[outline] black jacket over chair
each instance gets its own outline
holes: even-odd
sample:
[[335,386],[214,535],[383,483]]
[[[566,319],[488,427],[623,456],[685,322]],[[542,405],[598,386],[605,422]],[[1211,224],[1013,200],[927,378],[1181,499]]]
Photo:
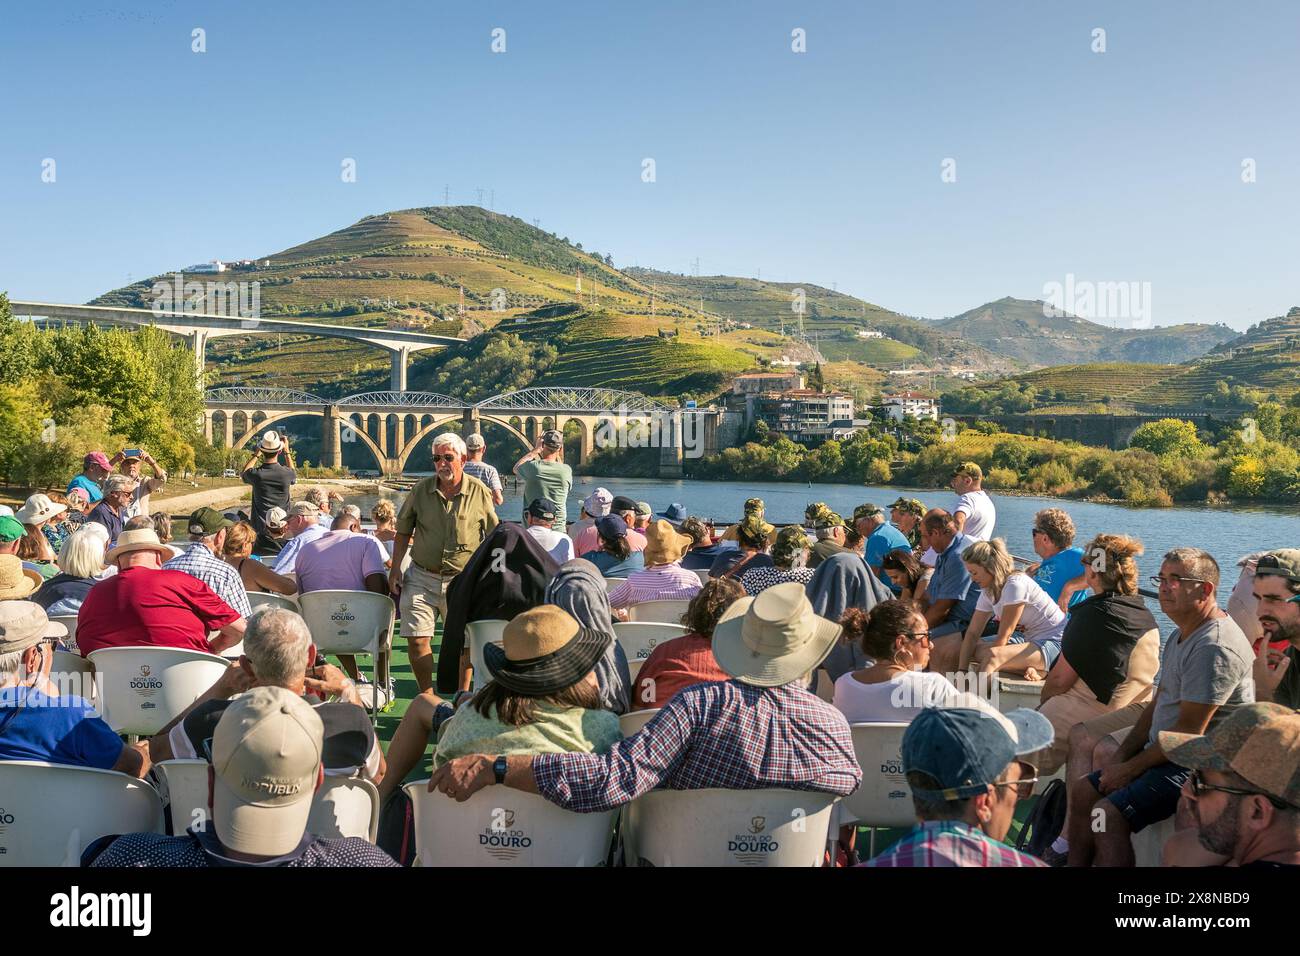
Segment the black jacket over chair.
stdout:
[[[546,585],[559,566],[538,541],[519,524],[503,522],[485,539],[469,559],[462,571],[454,577],[447,589],[447,611],[438,658],[436,689],[440,695],[452,695],[459,687],[460,658],[465,645],[465,625],[473,621],[493,619],[509,620],[523,611],[544,603]],[[479,674],[477,682],[480,686],[485,677]]]

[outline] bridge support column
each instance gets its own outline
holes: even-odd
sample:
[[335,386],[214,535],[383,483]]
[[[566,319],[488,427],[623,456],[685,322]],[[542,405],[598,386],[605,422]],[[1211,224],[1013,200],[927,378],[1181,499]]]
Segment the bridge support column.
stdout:
[[470,435],[480,433],[480,422],[477,408],[473,407],[467,407],[464,411],[462,417],[462,438],[466,438]]
[[579,467],[586,465],[589,461],[593,452],[594,444],[594,430],[599,421],[592,419],[576,419],[581,427],[579,442],[579,451],[577,465]]
[[205,355],[206,343],[210,333],[205,329],[195,329],[190,336],[194,355],[196,378],[202,389],[204,383],[205,361]]
[[341,468],[343,463],[341,446],[342,438],[342,419],[336,406],[329,405],[325,407],[323,422],[322,451],[322,465],[333,468]]
[[224,415],[224,448],[232,448],[234,444],[233,423],[233,415],[228,409]]
[[682,474],[683,451],[682,444],[681,415],[680,411],[675,411],[670,415],[664,414],[660,420],[659,438],[660,444],[660,457],[659,474],[661,478],[680,478]]
[[206,442],[211,446],[213,439],[213,412],[209,410],[205,410],[203,414],[204,428],[204,434]]
[[387,460],[388,454],[388,423],[390,416],[385,413],[378,414],[378,428],[377,443],[383,457]]
[[406,346],[391,351],[391,373],[390,386],[393,391],[403,392],[407,390],[407,368],[411,352]]

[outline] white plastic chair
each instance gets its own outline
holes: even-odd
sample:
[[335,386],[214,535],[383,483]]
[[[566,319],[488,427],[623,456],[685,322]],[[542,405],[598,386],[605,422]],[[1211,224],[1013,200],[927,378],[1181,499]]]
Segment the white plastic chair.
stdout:
[[356,837],[366,840],[372,844],[376,843],[380,809],[380,798],[376,786],[365,778],[357,776],[326,776],[323,783],[315,794],[307,824],[307,831],[322,838],[333,839]]
[[97,697],[94,674],[94,665],[74,652],[54,650],[49,680],[58,688],[60,696],[78,696],[93,703]]
[[1020,708],[1035,710],[1040,706],[1041,696],[1045,681],[1032,681],[995,675],[993,690],[995,697],[993,702],[1000,712],[1005,713]]
[[[366,591],[338,590],[320,590],[300,594],[300,612],[308,627],[318,651],[326,654],[371,656],[373,688],[379,688],[378,672],[380,655],[389,651],[397,611],[390,596]],[[373,698],[372,721],[377,720],[380,694],[377,690]]]
[[626,582],[627,578],[604,578],[607,593],[611,592],[620,585]]
[[638,678],[639,672],[645,662],[645,658],[628,661],[629,675],[631,680],[635,682]]
[[488,642],[501,644],[504,629],[508,621],[501,619],[487,619],[466,623],[465,630],[470,650],[471,664],[473,671],[473,687],[478,690],[492,678],[485,665],[484,648]]
[[686,628],[679,624],[639,621],[615,622],[613,626],[616,638],[623,649],[629,662],[646,659],[654,648],[664,642],[689,633]]
[[908,724],[904,722],[858,723],[850,725],[856,758],[863,772],[862,782],[856,791],[843,799],[837,823],[841,825],[856,821],[861,825],[872,828],[869,847],[869,854],[874,856],[875,828],[912,827],[916,819],[911,791],[904,776],[900,752],[902,738]]
[[301,613],[298,601],[294,597],[267,592],[249,591],[247,593],[250,605],[254,613],[264,607],[272,607],[289,610],[297,613]]
[[710,579],[710,573],[708,569],[694,569],[696,574],[700,580],[701,586],[707,584]]
[[689,605],[689,600],[653,600],[628,606],[629,620],[635,622],[650,622],[679,624]]
[[654,708],[625,713],[619,716],[620,726],[624,737],[629,737],[640,731],[644,726],[660,712],[661,708]]
[[562,809],[539,796],[500,786],[486,787],[461,804],[441,793],[427,792],[428,779],[404,785],[413,807],[417,866],[525,867],[534,866],[597,866],[604,865],[612,839],[616,811],[600,813],[576,813]]
[[626,809],[625,858],[629,866],[817,867],[821,866],[837,796],[829,793],[775,789],[738,790],[703,789],[699,790],[653,790],[636,799]]
[[70,615],[59,615],[48,617],[51,622],[63,624],[67,631],[67,636],[64,640],[69,649],[74,651],[77,649],[76,640],[76,635],[78,615],[74,614]]
[[3,803],[3,816],[0,820],[0,867],[32,867],[79,866],[82,852],[93,841],[106,835],[142,832],[163,833],[162,803],[153,788],[139,779],[115,771],[24,761],[0,761],[0,793]]
[[170,835],[181,835],[190,827],[207,818],[209,813],[208,796],[208,762],[204,759],[171,759],[153,765],[153,771],[159,783],[159,792],[169,810],[171,822]]
[[100,648],[87,656],[95,669],[98,700],[104,719],[115,732],[134,736],[153,736],[213,685],[229,667],[229,662],[213,654],[177,648],[144,646]]

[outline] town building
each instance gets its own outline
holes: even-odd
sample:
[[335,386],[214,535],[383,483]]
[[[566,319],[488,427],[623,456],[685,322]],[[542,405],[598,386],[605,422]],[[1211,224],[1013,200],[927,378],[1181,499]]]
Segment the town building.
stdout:
[[803,375],[796,371],[794,372],[765,372],[747,373],[739,375],[732,381],[732,393],[739,396],[754,395],[764,392],[805,388],[805,380]]
[[762,393],[754,398],[752,419],[762,419],[771,431],[783,434],[797,442],[816,442],[850,437],[856,430],[853,397],[842,392],[820,392],[810,389],[799,388]]
[[882,405],[891,419],[899,423],[905,418],[938,420],[939,412],[939,401],[931,395],[913,391],[905,391],[895,394],[887,394],[882,397]]

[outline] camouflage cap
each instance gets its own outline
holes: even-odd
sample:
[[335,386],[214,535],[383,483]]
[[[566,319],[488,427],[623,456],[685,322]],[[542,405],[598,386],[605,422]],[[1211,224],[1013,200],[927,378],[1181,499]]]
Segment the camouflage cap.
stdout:
[[846,526],[843,518],[839,515],[833,512],[828,511],[815,519],[814,524],[815,530],[823,530],[831,528]]
[[763,541],[765,546],[775,527],[768,523],[759,514],[749,514],[738,524],[738,533],[751,541]]
[[1281,576],[1291,581],[1300,581],[1300,549],[1281,549],[1269,552],[1258,559],[1255,573],[1257,577],[1270,575]]
[[883,514],[882,508],[869,502],[856,506],[853,513],[853,521],[856,522],[865,518],[877,516]]
[[750,498],[745,501],[744,508],[744,514],[748,515],[753,514],[763,515],[765,512],[765,505],[763,500],[759,498]]
[[983,472],[981,467],[978,463],[971,461],[966,461],[953,470],[954,476],[959,475],[965,475],[977,481],[982,481],[983,477]]
[[814,522],[820,517],[825,515],[831,513],[828,505],[824,502],[814,502],[807,505],[805,512],[805,520]]
[[799,526],[789,526],[782,529],[777,535],[771,550],[771,556],[775,563],[784,565],[792,563],[794,559],[800,552],[809,548],[808,538],[803,528]]
[[1256,703],[1238,708],[1205,736],[1162,731],[1158,734],[1160,747],[1170,761],[1182,767],[1236,774],[1266,793],[1300,808],[1300,714],[1280,704]]
[[925,506],[919,499],[902,497],[901,496],[889,507],[899,511],[913,514],[918,517],[923,517],[925,513]]

